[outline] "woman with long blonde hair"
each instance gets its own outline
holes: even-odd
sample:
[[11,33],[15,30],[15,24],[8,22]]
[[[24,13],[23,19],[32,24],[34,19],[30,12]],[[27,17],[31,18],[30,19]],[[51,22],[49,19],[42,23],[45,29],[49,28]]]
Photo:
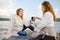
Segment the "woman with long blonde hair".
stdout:
[[17,36],[18,35],[17,32],[23,29],[23,21],[24,23],[23,12],[24,10],[22,8],[18,8],[16,11],[16,14],[15,14],[11,16],[11,20],[12,24],[11,22],[12,26],[12,30],[11,28],[12,34],[12,36]]
[[[56,34],[54,30],[54,23],[56,20],[55,12],[54,11],[51,5],[48,1],[44,1],[42,4],[42,8],[41,8],[43,13],[43,17],[42,18],[36,17],[35,18],[40,20],[41,21],[40,24],[41,22],[40,27],[40,33],[48,35],[54,37],[56,37]],[[35,36],[34,35],[34,37],[35,37]]]

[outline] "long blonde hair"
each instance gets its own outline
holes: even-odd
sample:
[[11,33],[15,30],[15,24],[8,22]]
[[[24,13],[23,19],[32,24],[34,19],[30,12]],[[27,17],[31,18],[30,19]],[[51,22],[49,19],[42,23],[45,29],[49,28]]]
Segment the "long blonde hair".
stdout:
[[[16,10],[16,14],[19,15],[19,11],[24,9],[20,8]],[[22,21],[23,19],[23,14],[21,17]]]
[[55,22],[56,18],[55,13],[51,5],[48,1],[44,1],[42,4],[45,8],[46,9],[43,13],[47,12],[47,11],[51,12],[53,16],[53,19]]

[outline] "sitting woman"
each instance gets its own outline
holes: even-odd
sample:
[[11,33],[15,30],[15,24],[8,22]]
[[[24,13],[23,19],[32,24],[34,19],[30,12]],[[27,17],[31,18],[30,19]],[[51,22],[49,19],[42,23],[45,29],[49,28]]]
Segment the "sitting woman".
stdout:
[[22,34],[22,36],[26,36],[28,34],[24,31],[28,28],[33,32],[31,33],[36,32],[35,27],[37,27],[37,24],[35,22],[35,18],[33,17],[31,17],[31,19],[29,23],[28,22],[28,26],[27,27],[24,23],[23,25],[23,29],[17,33],[17,34],[21,36]]
[[17,33],[18,31],[23,29],[24,17],[23,18],[24,14],[23,16],[24,10],[22,8],[18,8],[16,11],[16,14],[12,15],[11,18],[11,23],[12,27],[10,29],[12,37],[13,36],[18,36]]
[[[43,12],[43,17],[42,18],[39,18],[39,17],[35,17],[36,19],[39,19],[41,21],[40,23],[42,24],[40,25],[40,31],[39,34],[36,36],[35,40],[40,40],[43,39],[43,40],[55,40],[55,37],[56,37],[56,33],[54,29],[54,23],[56,21],[56,16],[55,16],[55,13],[51,5],[48,1],[45,1],[42,3],[42,12]],[[41,38],[41,34],[44,34],[44,37],[43,38]],[[34,38],[36,34],[34,34]],[[42,33],[40,34],[40,33]],[[46,36],[45,36],[46,35]]]

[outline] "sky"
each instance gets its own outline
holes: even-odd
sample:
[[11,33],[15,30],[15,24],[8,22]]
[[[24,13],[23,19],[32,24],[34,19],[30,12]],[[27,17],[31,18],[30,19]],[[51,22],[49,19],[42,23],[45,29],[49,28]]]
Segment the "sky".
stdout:
[[[41,3],[45,1],[45,0],[5,0],[0,0],[0,16],[8,16],[8,17],[12,14],[16,14],[16,10],[19,8],[23,8],[24,10],[24,17],[29,18],[33,16],[37,16],[42,17],[41,4]],[[60,5],[60,0],[46,0],[47,1],[49,1],[53,8],[55,12],[57,18],[60,18],[60,7],[59,3]]]

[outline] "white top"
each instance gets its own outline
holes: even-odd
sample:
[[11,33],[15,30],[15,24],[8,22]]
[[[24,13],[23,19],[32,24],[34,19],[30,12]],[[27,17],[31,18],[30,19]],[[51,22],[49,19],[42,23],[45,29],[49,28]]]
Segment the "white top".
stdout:
[[52,13],[48,12],[46,12],[43,16],[40,21],[40,24],[38,24],[38,28],[40,28],[40,29],[44,27],[54,27],[54,22],[53,18]]
[[18,31],[22,30],[24,21],[17,15],[15,14],[16,15],[12,15],[11,18],[11,27],[12,35],[15,36],[16,36]]
[[37,37],[41,32],[40,31],[41,28],[46,27],[54,27],[54,22],[52,14],[50,12],[46,12],[41,19],[42,20],[36,21],[38,22],[37,27],[38,32],[37,30],[37,32],[32,34],[31,36],[33,37]]

